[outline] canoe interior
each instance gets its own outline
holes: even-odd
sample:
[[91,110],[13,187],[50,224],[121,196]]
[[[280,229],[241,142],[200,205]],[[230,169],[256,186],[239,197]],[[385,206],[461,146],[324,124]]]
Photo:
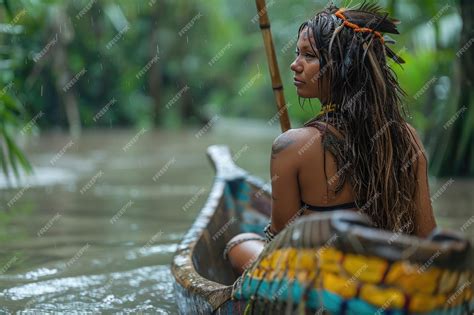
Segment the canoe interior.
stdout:
[[[208,148],[207,153],[216,172],[212,189],[206,202],[192,226],[185,235],[178,247],[172,262],[171,270],[175,280],[174,286],[177,305],[180,314],[229,314],[229,310],[242,304],[242,302],[233,303],[230,299],[232,291],[232,285],[237,278],[233,271],[229,262],[224,260],[222,256],[225,245],[233,236],[241,232],[251,232],[262,233],[264,226],[268,221],[271,210],[270,188],[263,181],[250,175],[234,163],[228,146],[213,145]],[[239,314],[240,310],[233,313]]]
[[229,262],[223,259],[222,253],[228,241],[237,234],[243,232],[253,232],[261,234],[265,225],[268,221],[271,209],[270,198],[269,194],[263,190],[256,178],[252,181],[238,179],[232,182],[228,182],[224,189],[224,193],[220,199],[214,214],[210,219],[209,223],[199,239],[197,241],[192,257],[194,266],[200,275],[210,280],[226,285],[230,285],[236,280],[238,275],[234,274]]

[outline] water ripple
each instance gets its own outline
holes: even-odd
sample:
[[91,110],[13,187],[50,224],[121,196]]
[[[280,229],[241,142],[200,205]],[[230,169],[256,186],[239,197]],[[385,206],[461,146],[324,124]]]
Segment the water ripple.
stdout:
[[48,311],[52,312],[81,310],[83,312],[120,311],[126,313],[141,311],[152,311],[159,314],[169,314],[163,305],[174,299],[171,283],[172,277],[168,266],[148,266],[130,270],[105,274],[60,278],[30,283],[6,289],[0,292],[0,304],[8,306],[9,302],[17,301],[14,305],[18,306],[20,300],[24,307],[7,309],[11,311],[17,311],[22,314],[40,311]]

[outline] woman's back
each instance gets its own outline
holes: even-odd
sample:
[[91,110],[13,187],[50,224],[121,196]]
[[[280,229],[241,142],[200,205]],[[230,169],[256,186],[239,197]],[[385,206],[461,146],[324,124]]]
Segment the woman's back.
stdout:
[[[300,161],[297,167],[297,178],[302,205],[312,209],[304,209],[303,214],[310,214],[316,211],[332,210],[338,208],[351,208],[357,211],[363,211],[370,206],[379,195],[375,194],[372,198],[367,200],[363,203],[356,204],[357,200],[351,181],[352,166],[350,161],[345,162],[343,144],[344,136],[331,124],[313,119],[300,128],[289,137],[301,138],[295,142],[300,144],[287,149],[296,151],[291,156],[298,155]],[[407,161],[417,165],[417,171],[413,180],[417,183],[415,196],[417,211],[414,233],[420,236],[426,236],[435,227],[435,223],[430,200],[427,172],[427,163],[422,144],[412,127],[406,124],[406,129],[412,140],[412,144],[416,149],[417,155]],[[397,181],[396,177],[389,180]]]
[[[353,203],[355,199],[351,185],[347,175],[350,171],[350,162],[343,163],[343,157],[339,156],[337,147],[342,145],[341,140],[343,137],[332,125],[322,122],[312,122],[305,125],[304,129],[308,134],[309,140],[303,150],[300,151],[302,156],[300,169],[298,173],[298,180],[301,198],[304,203],[318,207],[327,207],[331,208],[338,205],[345,205],[349,203]],[[304,214],[315,212],[313,210],[307,209]]]

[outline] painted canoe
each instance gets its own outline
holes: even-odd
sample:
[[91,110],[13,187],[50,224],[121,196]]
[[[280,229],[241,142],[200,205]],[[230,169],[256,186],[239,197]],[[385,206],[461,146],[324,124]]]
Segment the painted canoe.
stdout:
[[435,231],[431,237],[424,239],[373,228],[368,218],[360,213],[352,211],[335,211],[305,216],[291,223],[270,242],[256,260],[250,264],[242,276],[237,276],[222,255],[226,243],[235,235],[242,232],[255,232],[261,234],[271,212],[271,201],[269,185],[235,165],[230,150],[225,146],[214,145],[208,148],[207,153],[216,172],[211,192],[198,217],[178,247],[172,263],[176,301],[180,314],[472,314],[474,307],[473,289],[474,277],[474,256],[469,241],[461,235],[451,231]]

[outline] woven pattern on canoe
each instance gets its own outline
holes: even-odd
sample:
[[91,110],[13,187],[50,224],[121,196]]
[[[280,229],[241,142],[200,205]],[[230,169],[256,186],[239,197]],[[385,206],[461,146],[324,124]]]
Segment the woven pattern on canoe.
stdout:
[[422,264],[400,259],[393,261],[373,255],[364,255],[347,252],[337,248],[337,242],[331,241],[330,232],[320,238],[326,241],[312,248],[298,244],[298,238],[289,244],[282,244],[283,236],[272,241],[253,265],[234,283],[233,299],[247,301],[246,311],[258,313],[267,312],[291,313],[326,312],[333,314],[464,314],[474,307],[473,290],[472,285],[474,281],[472,270],[455,270],[437,266],[433,261]]

